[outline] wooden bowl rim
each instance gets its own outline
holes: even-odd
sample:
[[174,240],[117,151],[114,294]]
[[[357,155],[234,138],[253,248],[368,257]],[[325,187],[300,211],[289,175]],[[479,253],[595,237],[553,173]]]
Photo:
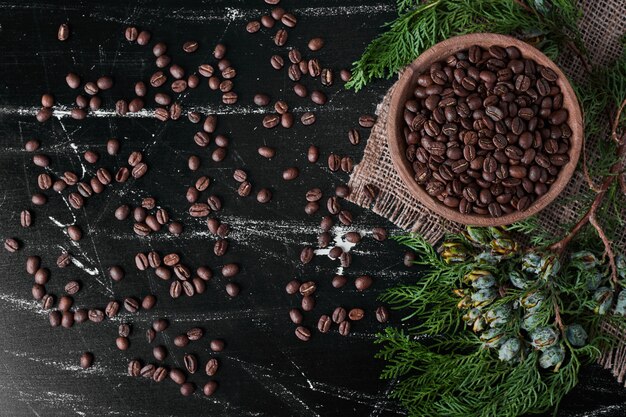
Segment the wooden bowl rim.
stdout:
[[[435,45],[424,52],[405,69],[392,94],[387,122],[389,127],[388,140],[393,165],[412,195],[430,210],[449,220],[467,225],[484,226],[496,226],[510,224],[534,215],[551,203],[564,189],[574,173],[579,159],[584,138],[582,116],[577,97],[565,75],[555,63],[540,51],[527,43],[509,36],[490,33],[478,33],[452,37]],[[555,71],[558,76],[557,82],[563,95],[563,108],[567,109],[569,114],[568,123],[572,131],[569,153],[570,161],[561,168],[556,180],[550,187],[547,193],[539,198],[525,211],[515,211],[497,218],[486,215],[462,214],[456,210],[449,208],[432,197],[414,180],[414,173],[411,165],[405,156],[406,145],[403,135],[403,114],[405,101],[416,84],[413,80],[431,64],[461,50],[466,49],[473,45],[477,45],[487,48],[492,45],[515,46],[520,50],[523,57],[534,61]]]

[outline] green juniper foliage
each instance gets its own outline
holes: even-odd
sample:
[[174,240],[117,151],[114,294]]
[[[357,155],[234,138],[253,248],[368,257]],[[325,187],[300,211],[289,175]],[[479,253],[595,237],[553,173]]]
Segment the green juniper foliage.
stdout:
[[[557,406],[565,394],[577,384],[580,365],[596,360],[602,349],[610,346],[615,340],[598,332],[601,320],[612,320],[617,324],[626,325],[626,291],[620,292],[612,284],[602,254],[587,250],[575,252],[561,259],[544,248],[525,249],[503,228],[468,228],[466,233],[448,236],[438,251],[416,234],[396,237],[397,241],[418,253],[417,263],[425,268],[416,283],[387,290],[382,297],[383,301],[406,313],[404,328],[387,328],[376,340],[382,346],[378,356],[388,362],[381,377],[398,380],[391,396],[400,400],[411,416],[447,417],[488,416],[518,416],[525,413],[542,412]],[[538,225],[529,222],[512,227],[516,234],[537,232]],[[623,281],[626,277],[626,263],[620,258],[620,274]]]
[[549,56],[553,58],[567,45],[573,45],[580,50],[584,50],[578,32],[574,29],[579,13],[572,0],[481,0],[432,0],[425,2],[417,0],[397,0],[398,18],[386,24],[387,30],[368,45],[360,59],[353,64],[352,78],[347,87],[358,90],[374,79],[392,77],[424,51],[440,41],[456,35],[479,32],[490,32],[515,35],[524,39],[536,41],[538,47]]

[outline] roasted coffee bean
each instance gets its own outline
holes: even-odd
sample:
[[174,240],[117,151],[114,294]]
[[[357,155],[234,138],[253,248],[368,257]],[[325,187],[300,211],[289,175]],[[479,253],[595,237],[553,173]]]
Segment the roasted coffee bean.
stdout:
[[328,158],[328,166],[330,170],[334,172],[339,170],[341,166],[341,158],[337,155],[333,153],[331,153]]
[[300,259],[301,263],[306,264],[307,264],[312,261],[313,258],[315,254],[313,248],[309,246],[305,246],[302,250],[300,254]]
[[372,229],[372,235],[375,240],[380,241],[384,241],[387,237],[387,233],[385,229],[380,227],[375,227],[377,228]]
[[46,285],[49,280],[49,276],[50,274],[48,269],[46,268],[40,268],[35,272],[34,277],[34,282],[40,285]]
[[269,104],[270,100],[269,96],[268,96],[265,94],[256,94],[253,99],[254,103],[258,106],[265,106]]
[[301,340],[306,342],[306,341],[310,340],[311,334],[310,330],[307,328],[303,326],[298,326],[295,331],[295,334],[297,338]]
[[317,326],[318,330],[321,333],[327,333],[330,329],[332,323],[331,318],[327,315],[323,315],[319,318]]
[[360,142],[360,134],[358,130],[356,129],[351,129],[348,133],[348,138],[351,144],[354,145],[358,145]]
[[[209,376],[215,376],[219,368],[219,363],[217,359],[216,358],[212,358],[207,361],[205,368],[205,373]],[[206,393],[205,393],[207,395],[211,395]]]
[[239,186],[237,191],[239,195],[239,196],[244,197],[248,196],[251,193],[252,187],[251,183],[247,181],[243,181]]
[[364,276],[359,276],[355,281],[355,288],[359,291],[364,291],[366,290],[372,285],[373,281],[371,277],[367,275],[362,275]]
[[326,86],[327,87],[332,86],[334,81],[334,75],[332,70],[328,68],[323,68],[321,71],[320,78],[322,85]]
[[183,362],[185,366],[185,367],[190,374],[194,374],[195,373],[197,369],[198,363],[196,356],[192,354],[185,354],[183,358]]
[[70,281],[65,285],[64,289],[67,294],[72,295],[76,294],[80,289],[80,283],[76,281],[72,280],[74,281]]
[[314,122],[315,124],[316,117],[314,113],[310,112],[305,112],[301,117],[301,121],[303,125],[308,126],[313,124]]
[[326,95],[322,92],[318,90],[314,90],[311,94],[311,99],[315,104],[322,105],[326,104],[327,100],[327,99]]
[[343,336],[347,336],[349,335],[351,326],[349,321],[344,321],[339,324],[339,334]]
[[286,44],[288,36],[287,31],[283,29],[279,29],[276,33],[274,37],[274,43],[278,46],[283,46]]
[[261,27],[261,23],[259,21],[255,20],[247,23],[246,27],[246,31],[249,33],[255,33],[259,31]]
[[215,242],[214,247],[214,254],[219,257],[224,256],[226,253],[228,249],[228,241],[224,239],[219,239]]
[[273,68],[277,70],[280,70],[284,65],[284,59],[279,55],[273,55],[270,60],[270,63]]
[[263,188],[257,192],[257,201],[262,204],[267,203],[271,201],[272,195],[271,191],[267,188]]
[[299,291],[300,285],[301,285],[300,281],[293,279],[295,280],[292,280],[286,285],[285,290],[290,295],[294,294]]
[[358,321],[362,319],[365,315],[365,313],[363,309],[359,308],[354,308],[349,311],[348,316],[350,320],[354,321]]
[[33,275],[40,269],[41,262],[41,258],[40,257],[35,255],[32,255],[27,258],[26,265],[26,270],[28,274]]
[[169,373],[169,376],[172,381],[179,385],[183,385],[186,381],[186,377],[183,371],[177,368],[172,368]]
[[156,302],[156,297],[152,295],[147,295],[142,299],[141,304],[141,308],[142,308],[146,310],[150,310],[155,306]]
[[347,312],[344,308],[340,307],[336,307],[332,314],[332,320],[334,323],[339,324],[345,321],[347,317]]
[[343,287],[347,283],[347,279],[342,275],[335,275],[332,280],[331,283],[334,288],[339,288]]
[[225,288],[227,293],[230,297],[234,297],[238,296],[240,292],[240,288],[238,284],[230,282],[231,283],[226,284]]
[[228,263],[230,264],[225,264],[222,268],[221,273],[222,271],[222,276],[226,278],[231,278],[235,276],[239,273],[240,269],[238,264],[234,263]]
[[262,123],[264,127],[270,129],[276,127],[280,122],[280,116],[276,114],[271,114],[265,116]]
[[375,313],[377,321],[381,323],[385,323],[389,320],[389,315],[388,310],[383,306],[381,306],[377,308]]
[[372,128],[376,121],[376,119],[374,116],[368,115],[362,115],[361,117],[360,115],[358,122],[361,127],[366,128]]
[[292,167],[285,169],[282,174],[282,176],[283,180],[290,181],[296,179],[299,175],[299,171],[297,167]]
[[341,223],[346,226],[351,226],[353,221],[352,213],[346,210],[341,210],[338,215],[338,218]]
[[303,84],[297,83],[293,86],[294,93],[298,96],[303,98],[307,96],[308,95],[308,91],[306,87]]

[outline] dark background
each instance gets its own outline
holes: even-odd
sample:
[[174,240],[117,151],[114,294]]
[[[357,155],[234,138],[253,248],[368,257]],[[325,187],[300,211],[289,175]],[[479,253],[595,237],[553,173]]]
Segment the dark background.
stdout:
[[[330,172],[324,164],[330,151],[359,160],[364,145],[350,146],[346,131],[356,125],[359,114],[372,113],[391,81],[376,82],[357,95],[343,90],[341,81],[328,90],[329,103],[321,109],[294,95],[285,71],[274,71],[269,64],[270,55],[287,51],[274,46],[271,37],[278,27],[252,35],[245,32],[245,23],[271,10],[260,0],[207,1],[107,2],[0,2],[0,236],[17,236],[25,247],[14,255],[0,250],[0,416],[39,416],[385,416],[402,415],[401,409],[384,398],[393,385],[378,378],[383,363],[375,359],[374,334],[383,328],[373,317],[377,295],[384,289],[412,278],[416,271],[402,266],[402,249],[390,241],[378,243],[368,235],[353,251],[354,263],[346,272],[351,282],[339,291],[329,285],[337,265],[323,255],[304,268],[297,260],[302,246],[315,243],[322,210],[312,217],[303,213],[305,191],[318,185],[328,197],[334,186],[347,181],[347,174]],[[215,43],[224,42],[238,74],[234,84],[240,100],[235,106],[222,106],[219,94],[209,91],[206,83],[178,98],[185,108],[220,114],[218,131],[232,140],[226,160],[217,164],[209,159],[215,145],[200,150],[191,139],[198,127],[183,119],[165,124],[148,117],[119,117],[109,114],[118,98],[132,98],[132,84],[139,79],[146,81],[156,69],[150,47],[160,39],[168,44],[173,60],[189,70],[209,61]],[[298,16],[298,26],[289,32],[288,46],[297,46],[307,57],[306,43],[312,36],[324,36],[327,45],[315,54],[323,64],[337,70],[348,66],[395,13],[393,2],[323,0],[311,2],[284,1],[280,4]],[[34,227],[23,229],[19,226],[19,211],[30,206],[30,195],[37,191],[36,176],[43,170],[34,166],[22,146],[29,138],[38,138],[52,162],[49,171],[56,176],[69,169],[91,177],[99,165],[113,170],[124,164],[131,150],[142,150],[151,169],[141,180],[110,186],[79,210],[69,210],[61,197],[48,190],[49,204],[34,210]],[[155,309],[131,315],[125,312],[112,321],[76,325],[70,330],[49,328],[46,313],[30,298],[31,277],[24,272],[24,261],[29,254],[39,254],[52,272],[48,290],[59,295],[68,279],[81,280],[83,288],[75,298],[77,307],[104,307],[109,300],[154,293],[159,300]],[[208,379],[203,371],[210,338],[225,338],[228,348],[217,356],[223,364],[216,378],[221,387],[211,399],[198,392],[191,398],[183,398],[170,380],[159,384],[126,376],[126,365],[132,357],[151,361],[151,347],[144,340],[145,331],[155,317],[167,317],[173,325],[154,342],[168,347],[167,366],[181,366],[182,353],[193,352],[201,358],[202,369],[190,379],[201,387]],[[308,344],[296,339],[287,313],[300,299],[284,294],[284,284],[294,277],[318,281],[317,308],[305,316],[305,324],[314,328],[320,314],[329,314],[337,306],[365,308],[367,317],[354,325],[350,337],[341,337],[335,329],[324,335],[316,331]],[[167,294],[168,284],[133,267],[133,256],[137,251],[179,252],[188,266],[210,265],[216,273],[205,294],[171,300]],[[608,372],[594,365],[583,372],[580,385],[564,400],[559,416],[623,416],[626,412],[626,392]],[[66,86],[63,78],[69,70],[79,73],[85,81],[112,74],[116,87],[103,94],[103,112],[82,122],[60,117],[39,125],[34,118],[42,92],[52,92],[60,103],[70,107],[77,93]],[[225,207],[218,217],[231,225],[230,250],[223,260],[214,256],[205,222],[189,218],[184,192],[202,174],[214,180],[208,192],[221,196]],[[183,236],[173,239],[164,231],[142,239],[132,233],[132,221],[117,222],[112,213],[119,204],[137,205],[145,196],[152,196],[186,227]],[[288,102],[299,120],[301,112],[314,108],[319,119],[315,125],[268,131],[260,126],[264,111],[252,106],[252,96],[259,91]],[[232,173],[235,168],[246,169],[256,190],[264,186],[273,189],[275,199],[265,206],[237,196]],[[240,297],[231,300],[224,292],[225,279],[216,272],[224,262],[239,262],[243,271],[234,279],[243,287]],[[352,230],[368,231],[375,226],[387,226],[392,234],[400,232],[382,218],[356,207],[349,207],[356,216]],[[208,336],[184,349],[174,348],[172,338],[192,326],[202,326]],[[122,37],[127,23],[146,29],[153,33],[149,48],[128,43]],[[131,349],[122,353],[114,347],[118,323],[132,324]],[[75,266],[59,270],[54,262],[63,249],[70,251],[94,276]],[[78,244],[72,244],[58,225],[76,222],[86,234]],[[352,278],[367,273],[375,277],[375,285],[365,293],[355,292]],[[105,274],[108,266],[122,264],[127,272],[125,280],[113,284]],[[104,144],[109,137],[119,137],[123,149],[117,158],[106,155]],[[77,366],[82,351],[95,352],[95,366],[85,372]],[[286,184],[281,178],[282,169],[293,164],[301,168],[300,178]],[[321,147],[320,164],[309,165],[304,154],[311,143]],[[81,162],[80,154],[88,149],[98,150],[102,159],[94,166]],[[272,162],[261,158],[255,150],[263,143],[278,149]],[[187,169],[187,157],[193,153],[202,157],[202,168],[194,174]],[[56,39],[57,27],[69,21],[72,36],[64,43]],[[198,40],[201,49],[189,56],[181,51],[183,41]],[[317,80],[307,80],[308,87],[319,85]]]

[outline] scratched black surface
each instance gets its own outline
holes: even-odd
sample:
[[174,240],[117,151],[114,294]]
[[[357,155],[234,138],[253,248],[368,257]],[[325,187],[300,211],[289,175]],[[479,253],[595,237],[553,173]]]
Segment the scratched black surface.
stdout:
[[[415,273],[401,265],[402,251],[391,242],[377,243],[368,237],[353,250],[355,260],[347,275],[371,274],[377,280],[371,291],[358,295],[351,285],[336,291],[329,284],[337,265],[322,255],[305,268],[297,260],[302,245],[315,243],[319,215],[310,217],[303,213],[304,191],[319,185],[328,196],[334,185],[347,181],[346,174],[333,174],[321,164],[306,164],[305,152],[310,143],[319,145],[323,162],[331,151],[359,159],[364,145],[351,147],[345,135],[361,113],[372,113],[390,82],[378,82],[357,95],[342,90],[338,84],[329,90],[329,103],[318,111],[317,124],[269,131],[259,126],[262,116],[251,103],[254,92],[266,92],[276,99],[284,99],[300,114],[312,104],[293,95],[287,74],[271,69],[268,57],[280,51],[269,38],[276,29],[251,35],[244,31],[246,21],[270,10],[261,0],[217,1],[103,2],[0,2],[0,236],[17,236],[25,245],[18,254],[0,253],[0,416],[156,416],[385,416],[402,415],[401,409],[384,398],[391,385],[377,378],[383,363],[374,359],[373,334],[382,328],[372,317],[379,291],[405,280]],[[210,151],[199,149],[191,139],[197,127],[185,120],[163,124],[149,117],[119,118],[106,113],[80,122],[64,117],[39,124],[33,118],[42,92],[53,92],[61,104],[71,105],[76,93],[65,86],[64,75],[71,70],[90,80],[104,74],[113,74],[117,85],[103,95],[104,109],[110,111],[118,97],[130,98],[135,80],[147,80],[155,69],[150,49],[123,41],[123,29],[128,22],[151,31],[153,41],[164,40],[170,47],[170,55],[188,70],[207,60],[216,42],[223,41],[238,72],[235,89],[241,100],[229,109],[205,85],[178,98],[184,107],[220,113],[218,130],[231,138],[228,156],[220,165],[210,161]],[[304,49],[311,36],[324,36],[328,45],[315,55],[335,70],[348,66],[394,14],[393,2],[324,0],[311,2],[283,1],[284,8],[295,9],[300,24],[290,34],[288,45]],[[150,169],[146,177],[123,186],[111,186],[102,194],[91,198],[84,209],[71,212],[60,197],[48,192],[50,204],[35,210],[35,227],[26,230],[19,227],[19,211],[30,206],[29,197],[36,189],[37,169],[21,146],[32,137],[41,139],[43,152],[51,156],[53,174],[69,170],[83,172],[79,154],[91,147],[103,156],[96,166],[85,165],[88,177],[99,166],[118,168],[132,150],[143,150]],[[197,353],[203,364],[209,356],[208,337],[183,349],[173,348],[172,337],[193,325],[201,325],[209,337],[225,338],[228,348],[220,354],[219,391],[210,399],[198,394],[184,399],[170,380],[159,384],[126,376],[126,363],[133,358],[152,359],[143,335],[150,322],[158,316],[169,318],[174,325],[156,341],[171,349],[166,366],[180,366],[183,352]],[[40,254],[53,275],[47,289],[59,295],[68,279],[79,279],[84,287],[75,300],[79,307],[103,307],[108,300],[155,293],[159,300],[154,311],[120,315],[114,322],[76,325],[71,330],[51,329],[37,303],[30,300],[31,279],[23,269],[28,254]],[[224,292],[225,279],[216,274],[203,295],[171,301],[167,295],[167,284],[150,273],[134,269],[133,253],[153,249],[163,253],[177,251],[190,266],[209,265],[215,270],[226,261],[239,261],[243,271],[236,279],[243,289],[241,297],[230,300]],[[341,337],[336,330],[303,343],[296,339],[286,311],[299,302],[283,293],[284,284],[293,277],[315,279],[319,285],[316,308],[304,321],[313,328],[320,314],[329,313],[337,305],[366,308],[366,319],[356,324],[350,337]],[[564,401],[560,416],[620,416],[625,414],[626,393],[607,372],[594,366],[584,371],[580,386]],[[232,225],[231,249],[224,259],[215,258],[205,224],[188,217],[184,191],[202,173],[214,179],[210,190],[224,199],[224,209],[219,217]],[[144,239],[133,235],[130,222],[116,222],[112,212],[120,203],[135,204],[144,196],[153,196],[186,226],[184,235],[174,240],[163,232]],[[274,191],[274,200],[264,207],[249,199],[235,198],[234,168],[246,168],[256,189],[266,185]],[[352,206],[356,219],[353,229],[366,230],[379,224],[399,233],[382,218]],[[119,322],[132,323],[131,349],[121,353],[113,346]],[[62,270],[52,266],[62,248],[69,249],[91,274],[75,266]],[[77,246],[72,245],[58,224],[71,224],[75,220],[87,235]],[[117,262],[128,271],[124,281],[113,284],[102,272]],[[105,156],[104,143],[111,136],[123,141],[120,157]],[[293,164],[301,167],[301,177],[285,185],[281,178],[282,169]],[[82,351],[95,352],[95,366],[86,372],[76,367]],[[194,152],[202,157],[202,168],[195,175],[186,168],[186,158]],[[255,153],[261,143],[276,147],[278,155],[270,162]],[[56,27],[67,20],[71,27],[71,38],[63,43],[56,40]],[[186,56],[179,47],[187,39],[199,40],[200,50]],[[190,379],[201,386],[209,379],[200,371]]]

